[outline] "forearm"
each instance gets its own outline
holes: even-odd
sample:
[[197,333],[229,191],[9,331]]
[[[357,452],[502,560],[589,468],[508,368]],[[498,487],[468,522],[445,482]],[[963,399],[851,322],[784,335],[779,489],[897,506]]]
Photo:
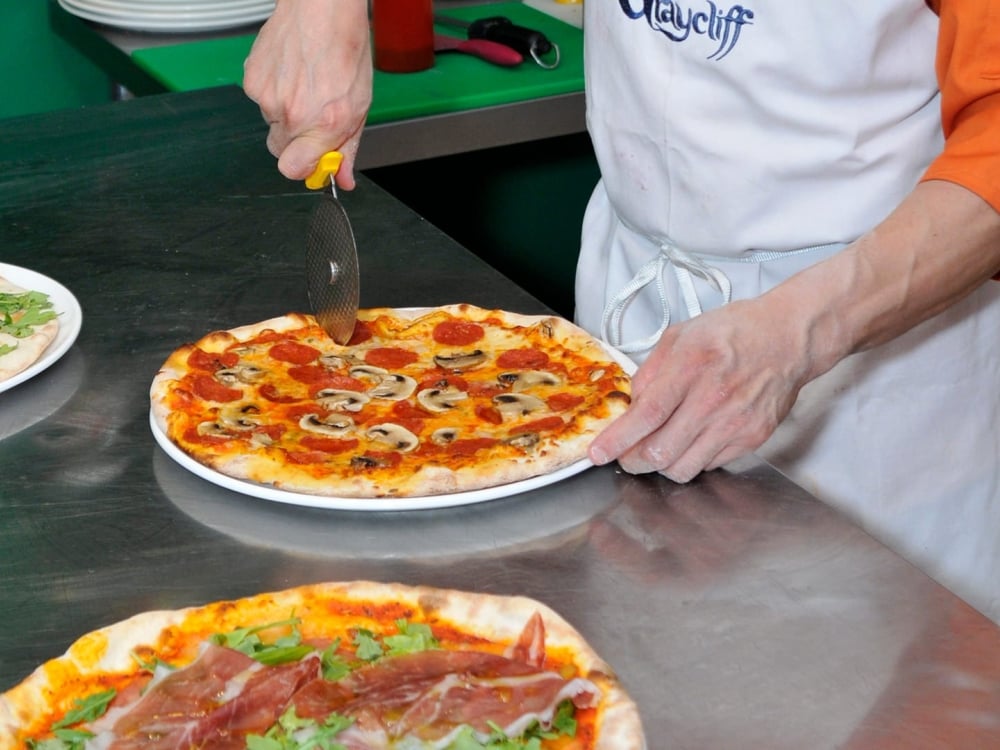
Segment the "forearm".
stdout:
[[921,183],[885,221],[837,255],[798,274],[764,296],[788,314],[808,356],[804,381],[813,379],[850,354],[883,344],[951,306],[983,283],[1000,271],[1000,214],[978,196],[954,183],[931,181]]

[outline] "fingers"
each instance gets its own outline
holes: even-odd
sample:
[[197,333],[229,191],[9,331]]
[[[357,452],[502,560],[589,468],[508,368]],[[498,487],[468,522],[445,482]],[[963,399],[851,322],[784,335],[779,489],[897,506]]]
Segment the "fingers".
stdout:
[[335,181],[339,187],[350,190],[355,186],[354,169],[361,133],[371,102],[372,71],[367,10],[365,0],[345,0],[335,3],[324,0],[298,0],[294,3],[280,3],[258,35],[244,64],[243,88],[249,98],[256,102],[269,128],[266,143],[268,150],[277,157],[279,171],[289,179],[303,180],[313,172],[320,157],[331,149],[341,151],[345,157]]
[[648,388],[641,390],[633,389],[633,402],[627,411],[601,432],[589,447],[589,455],[593,463],[601,465],[618,458],[623,468],[631,473],[641,473],[658,470],[657,464],[668,458],[660,452],[665,448],[660,444],[647,440],[653,435],[670,419],[679,402],[679,393],[665,383],[662,389]]
[[633,400],[628,410],[597,437],[590,446],[590,459],[597,465],[617,459],[622,469],[630,473],[658,472],[677,482],[687,482],[706,469],[716,468],[757,449],[769,437],[791,409],[802,383],[796,374],[805,370],[793,363],[798,352],[775,346],[774,341],[796,341],[795,336],[782,336],[774,333],[787,316],[764,309],[768,314],[766,324],[760,325],[758,308],[737,307],[736,303],[669,328],[632,379]]

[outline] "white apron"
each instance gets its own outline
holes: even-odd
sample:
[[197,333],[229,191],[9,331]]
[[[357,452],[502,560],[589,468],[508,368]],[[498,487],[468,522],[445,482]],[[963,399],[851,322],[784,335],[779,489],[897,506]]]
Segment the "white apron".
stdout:
[[[731,300],[756,296],[800,270],[836,252],[883,219],[913,187],[942,144],[934,68],[937,18],[921,0],[851,0],[847,2],[753,0],[747,5],[727,5],[709,0],[596,0],[585,5],[588,124],[603,177],[586,209],[576,287],[578,322],[642,360],[667,323],[683,320]],[[850,358],[804,388],[789,418],[757,453],[807,489],[840,510],[1000,623],[1000,283],[989,283],[959,305],[885,346]]]

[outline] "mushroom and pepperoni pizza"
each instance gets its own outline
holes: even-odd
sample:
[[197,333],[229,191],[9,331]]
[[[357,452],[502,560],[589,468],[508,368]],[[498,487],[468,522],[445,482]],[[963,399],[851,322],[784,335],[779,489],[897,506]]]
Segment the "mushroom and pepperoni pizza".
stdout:
[[366,582],[316,584],[184,609],[147,612],[87,634],[0,697],[0,750],[70,750],[148,748],[152,750],[377,750],[644,750],[645,742],[637,708],[608,666],[571,625],[547,606],[530,598]]
[[291,492],[349,498],[424,497],[494,487],[550,473],[584,459],[592,437],[626,409],[630,401],[629,375],[600,342],[567,320],[550,316],[528,316],[463,304],[423,310],[361,309],[352,338],[344,347],[333,342],[311,316],[293,313],[252,325],[212,333],[173,352],[154,379],[151,390],[153,426],[191,458],[221,474]]

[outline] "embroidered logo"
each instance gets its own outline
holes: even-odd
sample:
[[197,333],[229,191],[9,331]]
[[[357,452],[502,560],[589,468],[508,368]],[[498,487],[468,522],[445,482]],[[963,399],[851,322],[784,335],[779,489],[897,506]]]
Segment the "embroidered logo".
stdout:
[[[683,7],[681,3],[673,0],[619,0],[623,12],[632,20],[644,18],[652,29],[661,33],[674,42],[685,42],[692,33],[706,37],[719,45],[707,59],[721,60],[731,52],[739,40],[743,25],[751,24],[755,14],[752,10],[741,5],[733,5],[727,12],[710,0],[705,0],[705,9],[696,11],[693,7]],[[637,10],[633,6],[640,3],[641,7]]]

